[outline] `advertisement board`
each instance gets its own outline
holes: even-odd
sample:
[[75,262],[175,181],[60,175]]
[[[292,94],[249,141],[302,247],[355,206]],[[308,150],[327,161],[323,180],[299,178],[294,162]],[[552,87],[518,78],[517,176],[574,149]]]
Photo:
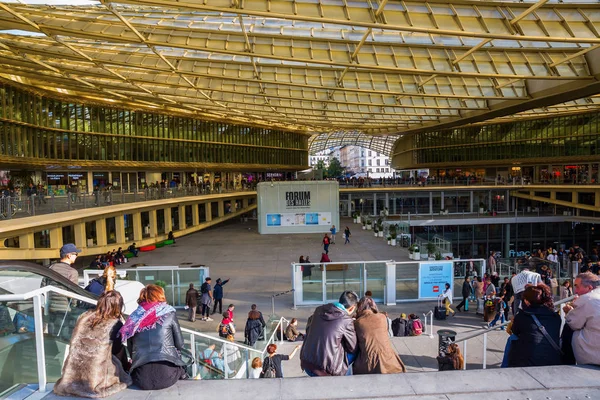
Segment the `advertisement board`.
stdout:
[[332,225],[339,226],[339,187],[337,181],[285,181],[281,182],[265,182],[257,184],[257,200],[259,224],[259,233],[263,234],[280,233],[319,233],[328,232]]
[[451,285],[451,290],[453,290],[453,284],[454,280],[453,273],[453,265],[451,261],[442,261],[438,262],[434,262],[420,263],[419,268],[419,299],[434,299],[444,292],[446,282]]

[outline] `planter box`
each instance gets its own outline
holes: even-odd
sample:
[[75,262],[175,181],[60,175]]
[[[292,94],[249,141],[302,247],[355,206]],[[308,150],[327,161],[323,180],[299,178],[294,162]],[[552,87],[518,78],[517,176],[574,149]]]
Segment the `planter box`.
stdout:
[[361,223],[361,217],[359,216],[357,217],[355,222],[357,223]]
[[362,228],[364,230],[366,230],[366,225],[363,225]]
[[414,258],[412,259],[419,261],[421,258],[421,254],[420,252],[417,252],[413,253]]
[[391,240],[388,240],[387,243],[389,245],[391,245]]
[[372,228],[373,227],[369,224],[366,225],[367,229],[367,230],[371,230]]
[[383,231],[379,231],[378,234],[379,237],[383,237],[383,233],[385,233]]
[[396,239],[391,239],[391,246],[396,246]]
[[378,236],[378,232],[374,232],[374,236],[377,237]]

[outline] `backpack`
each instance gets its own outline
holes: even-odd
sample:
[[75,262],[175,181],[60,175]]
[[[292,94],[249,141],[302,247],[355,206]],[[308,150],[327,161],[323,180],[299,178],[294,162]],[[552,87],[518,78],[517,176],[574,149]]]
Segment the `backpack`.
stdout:
[[408,336],[406,330],[407,332],[407,321],[401,318],[397,318],[392,321],[392,330],[393,336],[397,337],[401,337]]
[[204,294],[209,292],[208,287],[208,282],[207,284],[206,282],[202,284],[200,290],[202,294]]
[[409,335],[412,336],[417,336],[421,335],[423,331],[423,327],[421,322],[419,318],[415,318],[417,319],[411,319],[409,323]]
[[271,357],[267,356],[264,360],[264,364],[267,365],[266,370],[265,369],[261,375],[261,378],[275,378],[276,376],[276,371],[273,363],[271,359]]
[[227,324],[220,323],[219,327],[218,328],[218,334],[220,337],[227,338],[229,334],[230,335],[232,334],[231,329],[231,327]]

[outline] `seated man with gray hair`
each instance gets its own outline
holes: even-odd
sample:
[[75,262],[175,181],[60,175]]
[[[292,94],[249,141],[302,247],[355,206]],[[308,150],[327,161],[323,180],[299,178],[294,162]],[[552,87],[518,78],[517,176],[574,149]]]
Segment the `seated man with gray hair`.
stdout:
[[563,309],[566,315],[566,322],[569,327],[565,326],[563,334],[563,342],[568,339],[568,331],[572,330],[572,337],[571,341],[572,349],[577,364],[591,364],[600,365],[600,277],[590,272],[578,274],[574,284],[575,292],[577,296],[573,302],[564,306]]

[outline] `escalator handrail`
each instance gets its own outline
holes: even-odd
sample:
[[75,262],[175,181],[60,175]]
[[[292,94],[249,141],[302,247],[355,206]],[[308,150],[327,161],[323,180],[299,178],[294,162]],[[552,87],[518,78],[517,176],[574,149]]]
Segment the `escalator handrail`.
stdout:
[[0,302],[7,301],[11,301],[28,300],[33,298],[39,295],[46,294],[51,292],[75,299],[89,304],[96,305],[97,300],[84,296],[77,294],[72,292],[52,285],[50,285],[25,293],[20,294],[0,295]]

